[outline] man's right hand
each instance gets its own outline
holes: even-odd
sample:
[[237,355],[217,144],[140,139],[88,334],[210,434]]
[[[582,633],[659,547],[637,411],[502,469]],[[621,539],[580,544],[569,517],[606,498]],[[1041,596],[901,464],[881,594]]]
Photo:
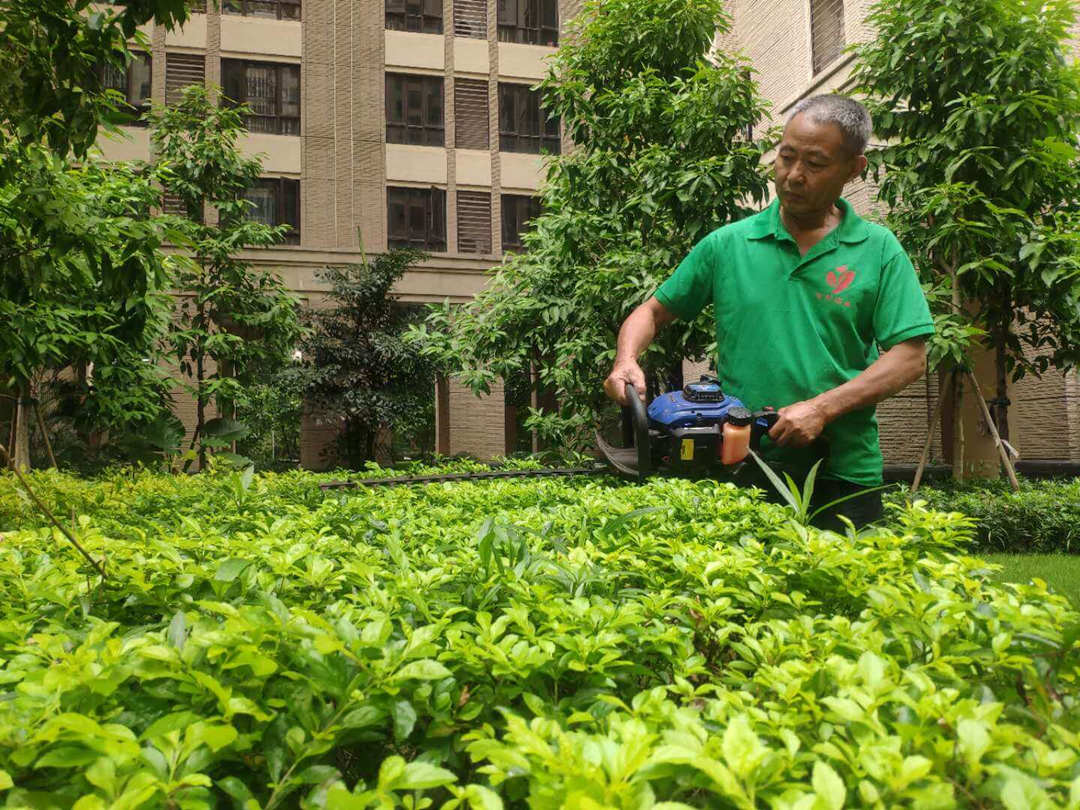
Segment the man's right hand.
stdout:
[[604,383],[604,389],[607,396],[624,407],[630,404],[626,396],[626,384],[629,383],[633,385],[639,396],[644,402],[646,395],[645,375],[636,361],[618,363],[618,361]]

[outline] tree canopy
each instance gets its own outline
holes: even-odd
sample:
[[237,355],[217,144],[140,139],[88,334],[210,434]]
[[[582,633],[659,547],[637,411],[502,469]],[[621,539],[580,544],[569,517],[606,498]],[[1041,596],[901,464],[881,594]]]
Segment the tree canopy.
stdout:
[[[613,359],[617,329],[630,310],[645,300],[700,239],[717,227],[750,213],[766,196],[766,180],[760,164],[764,144],[749,137],[749,130],[766,111],[746,62],[721,52],[705,59],[714,35],[730,25],[719,0],[591,0],[575,20],[539,86],[548,115],[558,116],[573,145],[547,160],[541,212],[524,236],[525,252],[508,258],[474,301],[460,307],[443,306],[412,334],[444,368],[457,374],[476,391],[486,391],[495,377],[511,378],[537,367],[543,387],[558,400],[561,412],[532,416],[528,425],[561,442],[587,441],[603,399],[601,385]],[[703,357],[714,338],[708,315],[663,332],[642,361],[655,384],[681,369],[682,356]]]
[[194,441],[206,442],[206,406],[214,399],[221,414],[231,415],[243,385],[251,382],[251,375],[287,361],[302,335],[296,303],[277,276],[254,269],[238,254],[244,248],[269,246],[281,242],[290,226],[269,226],[248,217],[254,205],[244,196],[261,175],[261,158],[243,154],[238,146],[248,108],[219,105],[204,86],[193,85],[184,89],[180,102],[168,107],[156,106],[149,117],[155,158],[154,175],[166,194],[178,200],[185,214],[177,226],[183,229],[193,261],[179,267],[175,284],[182,292],[170,333],[171,349],[195,399],[197,418]]
[[416,308],[402,305],[390,291],[407,269],[425,257],[415,250],[393,250],[350,265],[325,267],[318,275],[330,288],[327,302],[308,311],[312,330],[302,349],[308,373],[306,400],[324,416],[341,418],[345,425],[338,442],[339,458],[353,468],[375,458],[376,438],[381,429],[398,433],[400,438],[409,438],[426,429],[433,417],[433,367],[417,350],[402,339],[407,327],[418,320]]
[[170,29],[183,23],[188,15],[186,0],[124,0],[108,5],[85,0],[6,0],[0,4],[0,128],[23,144],[46,144],[54,154],[82,158],[95,143],[101,123],[110,126],[130,118],[121,112],[117,95],[105,89],[100,68],[106,64],[122,70],[131,58],[128,41],[137,35],[138,27],[151,21]]
[[969,363],[964,338],[982,329],[998,361],[997,423],[1006,437],[1005,400],[1007,377],[1074,367],[1080,357],[1080,173],[1080,67],[1063,53],[1076,8],[1067,0],[879,0],[868,13],[876,34],[858,48],[854,75],[856,91],[867,96],[881,147],[870,154],[871,166],[880,181],[880,197],[890,208],[886,219],[912,255],[923,279],[938,290],[935,309],[955,327],[952,345],[938,345],[937,357],[948,355],[961,364]]

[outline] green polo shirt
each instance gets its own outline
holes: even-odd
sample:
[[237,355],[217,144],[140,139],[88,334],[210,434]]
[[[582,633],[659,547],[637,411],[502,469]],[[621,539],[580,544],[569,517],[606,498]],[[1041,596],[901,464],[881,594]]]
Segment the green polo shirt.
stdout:
[[[853,379],[876,359],[880,348],[885,351],[901,341],[933,333],[932,318],[912,264],[891,230],[859,218],[845,199],[838,200],[843,222],[803,256],[780,220],[778,201],[752,217],[719,228],[700,241],[656,293],[657,300],[682,319],[692,319],[709,303],[715,309],[718,375],[725,392],[737,397],[753,410],[766,406],[779,408],[810,398]],[[882,461],[874,406],[844,414],[825,428],[830,453],[819,475],[872,486],[882,482]],[[780,448],[764,440],[761,448],[766,458],[809,467],[813,455],[806,449]]]

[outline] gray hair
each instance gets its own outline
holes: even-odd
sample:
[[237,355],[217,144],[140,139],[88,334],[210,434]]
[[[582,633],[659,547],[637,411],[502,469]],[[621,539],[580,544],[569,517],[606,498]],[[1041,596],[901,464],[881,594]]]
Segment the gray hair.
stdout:
[[863,153],[871,136],[872,124],[870,115],[862,104],[848,97],[839,95],[824,94],[805,98],[795,104],[788,115],[787,123],[801,113],[806,113],[813,122],[820,124],[830,123],[837,125],[841,131],[845,145],[855,156]]

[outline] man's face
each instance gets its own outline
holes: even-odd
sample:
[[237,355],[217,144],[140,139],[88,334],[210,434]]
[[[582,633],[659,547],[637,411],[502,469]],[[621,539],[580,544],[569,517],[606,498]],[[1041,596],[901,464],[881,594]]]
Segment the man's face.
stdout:
[[840,196],[845,184],[859,175],[867,165],[864,155],[853,155],[845,145],[840,128],[835,124],[814,122],[807,114],[799,113],[786,125],[774,164],[776,193],[784,210],[790,214],[799,215],[828,210]]

